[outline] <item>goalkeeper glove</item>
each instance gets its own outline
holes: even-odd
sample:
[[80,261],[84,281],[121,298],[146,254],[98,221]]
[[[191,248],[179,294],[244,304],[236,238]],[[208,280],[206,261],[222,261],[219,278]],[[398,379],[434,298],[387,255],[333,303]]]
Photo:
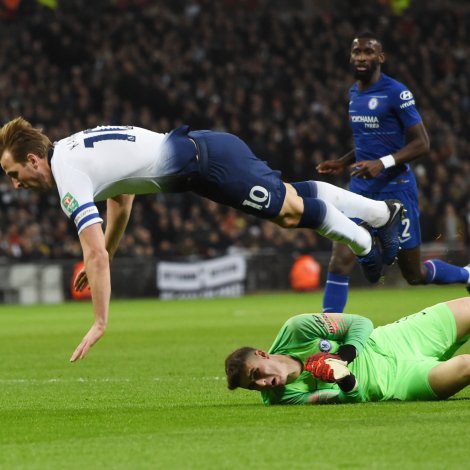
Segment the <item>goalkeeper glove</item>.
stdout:
[[303,369],[308,371],[316,378],[328,383],[334,383],[342,379],[351,374],[347,366],[347,362],[340,359],[338,355],[336,355],[325,353],[319,353],[308,357]]

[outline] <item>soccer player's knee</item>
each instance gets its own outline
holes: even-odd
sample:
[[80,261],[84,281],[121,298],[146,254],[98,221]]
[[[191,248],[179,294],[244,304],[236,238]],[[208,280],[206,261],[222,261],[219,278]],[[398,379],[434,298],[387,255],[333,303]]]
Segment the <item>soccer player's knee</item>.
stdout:
[[296,214],[287,213],[280,216],[276,219],[276,223],[280,226],[284,228],[295,228],[298,226],[299,222],[299,216]]

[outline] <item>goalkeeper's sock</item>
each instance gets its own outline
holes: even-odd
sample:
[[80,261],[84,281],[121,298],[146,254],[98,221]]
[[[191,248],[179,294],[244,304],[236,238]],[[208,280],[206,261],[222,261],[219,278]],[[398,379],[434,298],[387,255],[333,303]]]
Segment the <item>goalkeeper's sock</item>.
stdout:
[[304,211],[298,226],[300,228],[310,228],[314,229],[323,236],[332,240],[348,245],[356,255],[361,256],[368,254],[372,246],[372,241],[370,233],[365,228],[358,225],[343,214],[335,207],[330,203],[317,198],[303,198],[304,206]]
[[326,313],[331,312],[342,313],[347,302],[349,283],[350,276],[336,274],[328,271],[323,298],[323,312]]
[[424,266],[426,269],[426,284],[432,283],[435,284],[442,284],[461,283],[468,284],[470,279],[470,270],[466,267],[459,267],[437,259],[432,259],[424,261]]

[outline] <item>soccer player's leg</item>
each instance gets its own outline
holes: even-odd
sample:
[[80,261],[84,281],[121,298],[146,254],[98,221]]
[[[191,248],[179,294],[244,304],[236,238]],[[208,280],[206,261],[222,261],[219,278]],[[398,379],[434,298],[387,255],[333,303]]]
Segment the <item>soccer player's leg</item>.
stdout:
[[470,384],[470,355],[464,354],[452,358],[433,367],[429,373],[428,378],[429,384],[438,399],[445,399],[457,393]]
[[428,384],[439,399],[445,399],[455,394],[470,384],[470,355],[465,354],[452,357],[455,353],[470,337],[470,298],[467,297],[449,301],[442,305],[440,314],[443,321],[446,314],[443,307],[449,310],[455,323],[446,327],[443,322],[438,335],[443,337],[452,335],[454,339],[439,358],[442,362],[432,368],[428,374]]
[[428,271],[421,260],[421,252],[419,244],[418,246],[409,249],[403,248],[400,250],[397,256],[398,265],[405,280],[411,285],[416,285],[427,284],[426,280]]
[[437,284],[445,284],[460,283],[465,284],[468,292],[470,293],[470,265],[462,267],[450,264],[438,259],[428,259],[423,264],[426,271],[426,284],[430,283]]
[[[200,178],[193,185],[192,190],[202,196],[207,197],[217,202],[237,208],[247,213],[272,221],[285,228],[310,228],[329,239],[348,245],[363,263],[364,270],[369,274],[368,278],[372,283],[379,280],[382,269],[382,256],[379,248],[375,243],[368,230],[352,221],[332,204],[315,197],[301,197],[292,185],[283,183],[278,172],[273,170],[253,154],[245,142],[231,134],[215,132],[191,132],[190,137],[196,141],[199,151],[199,158],[202,162]],[[369,201],[369,212],[375,212],[378,217],[388,218],[388,209],[384,202],[370,201],[363,197],[365,202]],[[350,193],[342,189],[344,197]]]
[[[283,183],[278,172],[271,169],[253,154],[247,145],[237,137],[231,134],[219,133],[199,134],[193,131],[190,136],[203,141],[207,150],[207,167],[198,183],[193,186],[193,191],[200,195],[241,210],[252,215],[269,220],[285,228],[309,228],[330,239],[347,245],[358,257],[367,258],[372,271],[380,273],[382,269],[381,254],[379,247],[374,243],[368,230],[352,221],[332,204],[315,197],[302,197],[292,185]],[[375,213],[379,220],[388,219],[388,209],[383,202],[369,201],[375,205],[370,211]],[[347,196],[349,192],[342,190]],[[362,198],[366,202],[370,200]]]
[[[451,356],[470,338],[470,298],[466,297],[439,304],[428,308],[419,313],[405,319],[397,324],[397,328],[404,328],[409,334],[406,344],[400,344],[400,351],[406,348],[411,348],[411,357],[427,359],[432,366],[427,373],[427,381],[429,386],[438,399],[448,398],[470,384],[470,355]],[[415,398],[426,398],[425,387],[419,387],[420,376],[427,366],[425,359],[420,366],[420,362],[416,363],[417,376],[410,379],[409,384],[416,386],[416,390],[421,390]],[[432,365],[432,358],[442,362]],[[409,398],[411,391],[411,387],[407,392]],[[406,362],[405,369],[409,370]]]
[[421,262],[421,251],[419,246],[411,249],[401,249],[398,254],[398,264],[403,276],[410,285],[433,284],[444,284],[461,283],[466,285],[468,291],[470,292],[470,266],[461,267],[447,263],[438,259],[431,259]]
[[333,245],[323,297],[323,312],[343,312],[347,301],[350,275],[356,263],[356,258],[352,252],[347,246],[334,242]]
[[[372,283],[377,283],[382,274],[383,263],[381,251],[372,234],[371,227],[380,227],[386,225],[390,218],[390,211],[388,205],[382,201],[375,201],[357,194],[355,194],[327,183],[315,181],[306,181],[292,184],[292,185],[305,202],[305,209],[300,224],[305,223],[309,209],[307,200],[314,199],[320,200],[327,207],[326,214],[322,227],[316,228],[317,232],[331,239],[348,245],[356,255],[367,280]],[[350,244],[331,235],[336,230],[341,219],[336,215],[335,211],[349,218],[355,218],[363,220],[368,223],[361,226],[369,233],[370,247],[367,251],[360,253]]]
[[[470,332],[470,298],[465,298],[428,307],[417,313],[404,317],[393,323],[375,329],[371,336],[382,353],[386,355],[395,357],[397,366],[396,378],[392,383],[392,394],[394,398],[405,400],[423,400],[439,398],[444,398],[457,391],[467,384],[463,377],[466,373],[465,367],[461,363],[459,375],[455,367],[460,361],[448,361],[456,351],[466,340]],[[444,363],[448,366],[441,367]]]
[[375,200],[346,190],[328,183],[317,181],[307,181],[303,182],[292,184],[301,197],[314,197],[329,202],[348,217],[360,219],[364,221],[373,228],[377,228],[385,226],[390,221],[390,211],[388,205],[383,201]]
[[331,203],[319,198],[309,197],[301,198],[290,184],[286,184],[287,189],[285,199],[280,214],[272,220],[281,226],[291,228],[311,228],[321,235],[331,240],[347,245],[355,254],[368,281],[372,283],[377,283],[382,274],[382,254],[371,233],[370,229],[357,224],[347,217]]
[[465,297],[457,299],[446,302],[446,304],[452,313],[454,317],[456,326],[456,342],[461,343],[467,341],[470,336],[470,297]]

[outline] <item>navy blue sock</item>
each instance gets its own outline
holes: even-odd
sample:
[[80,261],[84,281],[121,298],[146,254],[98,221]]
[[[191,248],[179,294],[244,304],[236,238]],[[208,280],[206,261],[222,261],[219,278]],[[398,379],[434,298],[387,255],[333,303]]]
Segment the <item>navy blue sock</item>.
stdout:
[[316,198],[307,198],[303,197],[304,207],[304,211],[301,218],[297,228],[309,228],[316,229],[321,226],[324,220],[327,209],[324,201]]
[[296,190],[298,195],[303,198],[317,198],[317,190],[316,183],[313,181],[305,181],[301,182],[291,183],[291,184],[295,189]]
[[349,284],[349,276],[331,273],[333,272],[328,272],[323,298],[323,313],[334,312],[339,313],[343,312],[347,301]]
[[425,260],[424,265],[427,271],[426,278],[426,283],[442,284],[461,283],[467,284],[470,273],[465,269],[436,259]]

